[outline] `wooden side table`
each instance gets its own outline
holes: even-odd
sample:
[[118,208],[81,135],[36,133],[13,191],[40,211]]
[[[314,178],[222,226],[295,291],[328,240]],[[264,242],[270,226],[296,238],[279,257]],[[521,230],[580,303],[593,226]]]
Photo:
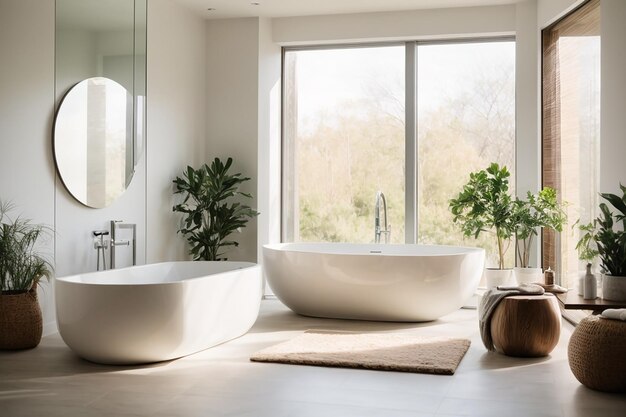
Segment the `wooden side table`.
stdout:
[[593,314],[599,314],[608,309],[613,309],[626,308],[626,302],[605,300],[599,297],[592,300],[586,300],[574,290],[571,290],[566,293],[558,294],[557,298],[561,306],[566,310],[589,310],[593,312]]
[[498,352],[511,356],[526,357],[534,357],[547,356],[554,348],[558,342],[560,336],[561,322],[561,316],[557,300],[554,295],[547,293],[543,295],[522,295],[506,297],[499,304],[493,314],[491,321],[491,334],[494,346]]

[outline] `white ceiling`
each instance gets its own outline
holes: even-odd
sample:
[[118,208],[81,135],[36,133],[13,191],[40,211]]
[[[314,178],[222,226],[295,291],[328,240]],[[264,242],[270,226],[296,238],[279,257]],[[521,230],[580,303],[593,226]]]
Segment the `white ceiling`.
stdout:
[[[458,7],[467,7],[510,4],[515,3],[519,0],[174,0],[183,4],[207,19],[260,16],[265,17],[276,17],[335,14],[373,12]],[[207,8],[214,8],[214,11],[208,11]],[[256,1],[260,5],[253,5]]]

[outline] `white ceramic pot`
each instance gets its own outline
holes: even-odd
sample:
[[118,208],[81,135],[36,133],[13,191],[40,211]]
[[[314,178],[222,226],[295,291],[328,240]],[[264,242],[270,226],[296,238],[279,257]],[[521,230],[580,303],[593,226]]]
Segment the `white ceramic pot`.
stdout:
[[514,270],[516,280],[518,284],[531,283],[544,283],[544,279],[543,272],[542,268],[531,268],[529,267],[525,268],[519,267],[515,267]]
[[602,281],[602,298],[607,300],[616,301],[626,301],[626,277],[608,275],[604,274]]
[[502,269],[486,268],[484,272],[485,280],[487,289],[491,289],[500,286],[504,286],[515,285],[515,280],[513,272],[513,269]]

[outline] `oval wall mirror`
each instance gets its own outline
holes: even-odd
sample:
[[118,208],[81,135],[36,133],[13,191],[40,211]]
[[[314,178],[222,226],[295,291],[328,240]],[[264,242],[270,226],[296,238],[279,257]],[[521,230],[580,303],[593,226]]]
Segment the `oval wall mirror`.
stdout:
[[55,119],[53,140],[55,160],[59,174],[65,186],[72,196],[85,205],[94,208],[103,208],[108,206],[124,192],[131,182],[134,173],[133,116],[133,96],[120,84],[110,79],[102,77],[87,78],[73,86],[66,94],[62,100]]

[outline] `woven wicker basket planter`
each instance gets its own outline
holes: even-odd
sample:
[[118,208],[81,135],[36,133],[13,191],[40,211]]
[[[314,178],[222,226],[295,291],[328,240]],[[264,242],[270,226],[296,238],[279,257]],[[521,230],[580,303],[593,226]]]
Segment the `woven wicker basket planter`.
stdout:
[[26,293],[12,294],[4,294],[0,295],[0,349],[5,350],[13,350],[35,348],[41,340],[43,328],[42,323],[42,313],[38,302],[36,289],[32,289]]
[[591,389],[608,392],[626,392],[626,341],[626,323],[618,320],[603,319],[598,316],[588,316],[579,323],[570,339],[568,347],[568,358],[570,367],[575,377],[584,385]]

